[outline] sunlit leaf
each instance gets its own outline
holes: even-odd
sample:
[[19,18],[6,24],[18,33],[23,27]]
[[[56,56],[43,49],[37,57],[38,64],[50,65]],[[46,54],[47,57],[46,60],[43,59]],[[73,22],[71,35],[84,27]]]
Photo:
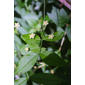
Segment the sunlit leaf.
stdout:
[[40,44],[40,37],[37,35],[35,35],[35,37],[31,39],[30,40],[30,35],[32,34],[24,34],[26,35],[22,35],[22,39],[27,43],[30,45],[32,45],[36,46]]

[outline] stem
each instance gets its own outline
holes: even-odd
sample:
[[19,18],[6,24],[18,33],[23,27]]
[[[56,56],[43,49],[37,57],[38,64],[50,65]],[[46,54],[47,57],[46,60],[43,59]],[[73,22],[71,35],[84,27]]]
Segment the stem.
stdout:
[[42,44],[43,40],[41,36],[40,45],[40,54],[41,52]]
[[[41,54],[42,43],[43,41],[41,36],[40,47],[40,52]],[[45,19],[45,0],[44,1],[44,21]],[[41,26],[41,27],[42,31],[41,31],[43,34],[44,36],[44,30],[42,28],[44,26]]]
[[45,19],[45,0],[44,1],[44,21]]
[[66,32],[65,32],[61,42],[61,44],[59,48],[59,51],[61,51],[63,45],[65,40]]
[[27,1],[29,0],[25,0],[25,4],[26,10],[28,10]]
[[42,32],[41,30],[41,35],[40,46],[40,54],[41,52],[42,44],[43,40],[42,37],[44,34],[43,26],[41,26]]

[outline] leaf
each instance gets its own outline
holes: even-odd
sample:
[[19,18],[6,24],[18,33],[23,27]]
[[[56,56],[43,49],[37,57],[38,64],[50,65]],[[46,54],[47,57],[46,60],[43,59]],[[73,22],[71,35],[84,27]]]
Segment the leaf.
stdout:
[[54,7],[53,6],[52,11],[51,13],[48,13],[49,18],[57,25],[61,27],[64,27],[69,21],[69,17],[66,12],[63,8],[59,10]]
[[22,39],[28,44],[32,46],[34,46],[32,45],[36,46],[40,44],[40,37],[37,35],[35,35],[35,37],[31,39],[30,40],[30,35],[32,34],[24,34],[26,35],[22,35]]
[[16,63],[17,64],[19,60],[18,57],[17,58],[14,52],[15,57],[14,55],[14,63]]
[[63,27],[69,22],[69,18],[65,10],[63,8],[59,10],[61,11],[58,12],[58,26]]
[[25,8],[22,8],[22,9],[18,6],[16,6],[15,9],[16,12],[22,17],[27,15],[27,11],[26,13]]
[[34,74],[32,77],[31,75],[31,80],[39,84],[48,85],[60,85],[59,82],[60,84],[60,79],[55,76],[55,75],[44,73],[38,73]]
[[66,30],[67,36],[70,42],[71,40],[71,29],[69,25],[67,28],[66,26]]
[[58,25],[57,30],[60,34],[61,33],[65,31],[60,27]]
[[32,81],[33,85],[39,85],[37,83],[33,82]]
[[48,51],[44,48],[41,49],[40,57],[43,59],[45,59],[48,55],[52,53],[53,52]]
[[31,13],[29,13],[25,16],[23,16],[24,20],[30,25],[28,26],[32,26],[38,21],[39,17],[33,12]]
[[56,28],[58,29],[57,32],[54,33],[53,35],[54,35],[53,39],[49,39],[49,35],[48,35],[44,37],[43,36],[43,40],[50,41],[58,41],[63,37],[64,33],[64,32],[60,27]]
[[64,60],[57,55],[58,54],[52,53],[50,54],[42,60],[44,61],[44,62],[50,66],[59,66],[57,67],[61,66],[65,65],[65,64]]
[[21,18],[14,17],[14,21],[19,23],[24,29],[26,28],[30,28],[29,27],[25,20]]
[[51,13],[47,13],[50,19],[57,25],[58,23],[58,18],[57,15],[58,17],[57,13],[57,9],[54,7],[53,6]]
[[[20,51],[22,55],[26,55],[29,54],[29,45],[27,44],[28,45],[23,45],[20,50]],[[28,48],[28,51],[24,49]]]
[[15,33],[14,38],[14,49],[18,51],[19,51],[21,47],[23,44],[21,41],[21,40]]
[[20,27],[19,26],[18,31],[19,33],[23,35],[23,34],[27,34],[28,33],[24,28]]
[[[40,53],[40,47],[36,45],[32,45],[26,44],[27,45],[23,45],[21,49],[20,50],[20,51],[22,55],[26,55],[29,54],[29,51],[36,53]],[[26,50],[27,49],[29,50]]]
[[60,50],[56,50],[55,52],[60,58],[61,54]]
[[68,16],[66,12],[62,7],[60,10],[60,16]]
[[27,43],[30,49],[30,51],[37,53],[41,52],[40,51],[40,46],[39,48],[40,42],[40,37],[38,35],[34,35],[36,36],[32,39],[30,39],[30,35],[32,34],[24,34],[26,35],[22,35],[22,39]]
[[32,0],[25,0],[25,4],[28,6],[31,4]]
[[19,62],[18,68],[17,69],[15,73],[16,74],[20,73],[24,73],[28,71],[33,67],[37,60],[38,56],[37,54],[30,52],[29,51],[29,55],[25,56],[22,58],[21,59]]
[[27,81],[27,79],[25,78],[21,78],[19,79],[14,81],[14,85],[26,85]]
[[14,37],[14,43],[15,41],[18,45],[22,45],[21,39],[15,34]]
[[40,53],[40,47],[36,45],[29,45],[30,49],[30,51],[31,51],[35,53]]

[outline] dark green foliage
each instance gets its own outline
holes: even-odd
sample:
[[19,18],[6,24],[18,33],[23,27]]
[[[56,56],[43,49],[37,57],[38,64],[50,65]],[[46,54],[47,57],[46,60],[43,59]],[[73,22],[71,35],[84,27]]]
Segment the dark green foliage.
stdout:
[[[15,23],[14,32],[14,73],[15,77],[17,74],[19,77],[19,79],[15,79],[14,82],[15,85],[71,85],[71,23],[70,14],[71,14],[70,10],[64,7],[65,6],[59,6],[62,4],[56,0],[45,0],[46,1],[45,14],[45,19],[44,16],[44,0],[19,0],[15,0],[14,17],[14,25]],[[46,21],[48,22],[45,22]],[[16,24],[17,23],[19,24]]]

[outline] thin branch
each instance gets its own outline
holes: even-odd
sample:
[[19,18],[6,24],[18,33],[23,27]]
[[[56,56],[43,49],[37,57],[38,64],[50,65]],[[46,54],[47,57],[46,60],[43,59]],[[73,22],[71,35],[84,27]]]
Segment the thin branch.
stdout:
[[71,5],[65,0],[59,0],[59,2],[60,2],[65,5],[65,6],[71,10]]
[[60,45],[59,50],[60,52],[61,50],[65,40],[66,32],[65,32]]

